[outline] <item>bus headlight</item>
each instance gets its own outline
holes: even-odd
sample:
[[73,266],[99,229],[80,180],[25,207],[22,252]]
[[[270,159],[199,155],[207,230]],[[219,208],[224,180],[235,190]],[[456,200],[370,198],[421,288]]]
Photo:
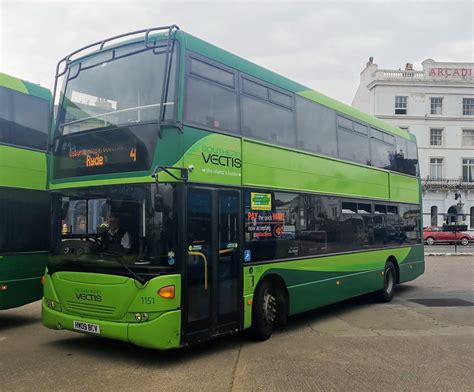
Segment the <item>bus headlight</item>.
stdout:
[[135,320],[138,322],[147,321],[149,317],[148,313],[136,313],[134,316]]
[[56,305],[55,301],[48,299],[46,300],[46,304],[49,308],[54,309],[55,309]]

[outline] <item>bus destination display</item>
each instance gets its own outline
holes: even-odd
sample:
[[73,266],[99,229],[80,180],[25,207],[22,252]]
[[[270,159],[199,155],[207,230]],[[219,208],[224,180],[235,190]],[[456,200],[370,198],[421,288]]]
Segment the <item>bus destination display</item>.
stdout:
[[71,149],[68,154],[69,158],[82,162],[87,167],[103,166],[113,164],[129,162],[137,162],[137,150],[135,146],[115,145],[117,146],[105,147],[96,147],[85,149]]
[[122,172],[145,170],[150,168],[156,134],[156,128],[144,125],[110,130],[75,134],[65,136],[59,139],[55,147],[54,174],[55,178]]

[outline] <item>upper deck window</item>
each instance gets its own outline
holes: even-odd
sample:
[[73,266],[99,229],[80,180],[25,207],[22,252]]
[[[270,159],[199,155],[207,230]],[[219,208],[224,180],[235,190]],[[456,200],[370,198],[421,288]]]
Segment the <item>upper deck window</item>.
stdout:
[[225,67],[211,64],[189,56],[188,59],[188,76],[186,82],[186,86],[184,110],[185,119],[190,123],[226,132],[239,132],[238,107],[238,98],[235,80],[236,76],[235,73]]
[[9,132],[11,120],[10,111],[10,105],[8,104],[9,100],[9,90],[3,87],[0,87],[0,102],[3,102],[0,106],[0,142],[7,142],[7,137],[9,136]]
[[189,77],[187,81],[186,97],[185,114],[185,118],[190,122],[202,125],[206,127],[232,132],[238,130],[238,109],[237,96],[236,92],[217,84],[215,84],[199,78]]
[[284,94],[274,90],[270,89],[269,91],[270,95],[270,101],[276,104],[290,108],[292,108],[292,98],[290,95]]
[[242,85],[243,93],[241,97],[241,120],[242,134],[248,136],[269,141],[273,143],[292,147],[296,147],[296,133],[294,124],[293,109],[293,96],[282,91],[278,91],[274,88],[268,87],[257,81],[250,81],[246,77],[242,77]]
[[344,117],[340,116],[338,116],[337,119],[338,126],[346,129],[352,131],[353,127],[353,122],[350,120]]
[[354,130],[357,132],[367,135],[368,133],[367,126],[360,124],[356,122],[354,122]]
[[296,105],[296,118],[297,128],[298,148],[324,155],[333,157],[337,157],[337,134],[335,131],[335,118],[334,111],[313,101],[303,98],[297,96],[295,101]]
[[293,116],[292,111],[269,102],[252,98],[253,97],[242,96],[242,134],[260,139],[266,140],[274,143],[289,146],[296,146],[296,134],[294,129]]
[[263,99],[267,100],[269,92],[267,87],[244,78],[242,78],[243,91],[247,94]]
[[[166,55],[163,50],[145,48],[143,43],[126,46],[127,50],[119,48],[100,53],[70,67],[62,93],[63,97],[59,110],[59,133],[65,135],[93,129],[108,127],[123,126],[151,121],[156,122],[159,118],[165,66]],[[176,56],[172,56],[171,74],[169,79],[168,94],[164,102],[165,118],[171,120],[174,116],[174,107],[176,68]]]
[[235,87],[235,77],[233,73],[217,67],[211,65],[201,61],[194,58],[190,59],[191,70],[191,74],[193,74],[213,81],[224,85],[233,88]]
[[339,127],[338,130],[339,152],[339,158],[363,164],[370,164],[370,158],[369,141],[367,136],[361,135],[355,132],[344,129]]
[[45,100],[13,90],[8,89],[4,87],[0,87],[0,100],[2,103],[0,106],[0,142],[18,146],[42,150],[46,150],[47,146],[49,119],[49,102]]

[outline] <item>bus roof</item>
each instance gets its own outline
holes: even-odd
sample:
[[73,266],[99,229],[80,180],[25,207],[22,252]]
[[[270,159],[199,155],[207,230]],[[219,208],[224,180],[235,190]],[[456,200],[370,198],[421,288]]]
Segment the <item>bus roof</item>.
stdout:
[[19,92],[37,97],[51,102],[52,98],[51,91],[37,84],[32,83],[1,72],[0,73],[0,86],[2,86]]

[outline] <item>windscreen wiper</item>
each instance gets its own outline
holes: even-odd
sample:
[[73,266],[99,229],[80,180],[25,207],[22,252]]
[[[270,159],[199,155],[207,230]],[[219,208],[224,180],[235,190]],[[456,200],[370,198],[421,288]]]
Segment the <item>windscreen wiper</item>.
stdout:
[[99,254],[103,255],[113,257],[113,259],[118,261],[132,276],[142,284],[145,284],[146,282],[144,279],[137,274],[121,259],[122,257],[123,256],[118,253],[102,252]]

